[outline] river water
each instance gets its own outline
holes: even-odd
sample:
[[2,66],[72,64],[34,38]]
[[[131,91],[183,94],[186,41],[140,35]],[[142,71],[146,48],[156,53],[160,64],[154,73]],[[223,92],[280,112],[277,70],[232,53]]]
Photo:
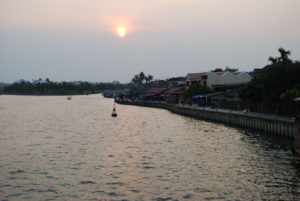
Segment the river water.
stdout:
[[281,200],[300,200],[300,159],[290,153],[290,143],[284,138],[274,138],[269,135],[260,133],[253,133],[219,124],[194,119],[177,115],[162,109],[117,105],[118,118],[111,118],[113,99],[104,99],[101,95],[73,96],[71,101],[64,96],[11,96],[1,95],[0,103],[0,200],[7,200]]

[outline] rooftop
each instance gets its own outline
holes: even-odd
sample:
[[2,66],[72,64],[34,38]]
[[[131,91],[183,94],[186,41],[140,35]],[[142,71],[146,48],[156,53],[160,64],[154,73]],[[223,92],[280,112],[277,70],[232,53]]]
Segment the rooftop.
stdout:
[[151,94],[158,94],[163,93],[169,89],[167,88],[152,88],[147,90],[144,92]]

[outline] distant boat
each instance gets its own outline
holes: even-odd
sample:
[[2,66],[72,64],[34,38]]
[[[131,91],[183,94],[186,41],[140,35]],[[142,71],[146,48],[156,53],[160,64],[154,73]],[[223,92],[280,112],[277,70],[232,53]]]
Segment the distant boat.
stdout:
[[68,95],[67,100],[71,100],[72,98],[73,97],[69,96]]
[[111,117],[117,117],[117,112],[116,111],[115,104],[114,102],[113,110],[111,115],[113,116]]

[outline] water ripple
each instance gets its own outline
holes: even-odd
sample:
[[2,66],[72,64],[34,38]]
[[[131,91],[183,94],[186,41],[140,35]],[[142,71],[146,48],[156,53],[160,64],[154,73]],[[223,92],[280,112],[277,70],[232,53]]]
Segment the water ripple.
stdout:
[[290,153],[290,143],[284,139],[262,133],[258,133],[227,127],[221,124],[217,124],[184,117],[159,109],[133,106],[117,105],[118,117],[111,119],[112,99],[104,99],[100,95],[84,96],[76,96],[70,101],[66,101],[66,97],[60,96],[10,96],[0,95],[1,107],[6,108],[1,110],[0,121],[1,126],[0,135],[0,193],[1,200],[237,200],[300,200],[300,159]]
[[94,181],[80,181],[79,184],[85,184],[83,185],[88,184],[96,184],[96,182]]

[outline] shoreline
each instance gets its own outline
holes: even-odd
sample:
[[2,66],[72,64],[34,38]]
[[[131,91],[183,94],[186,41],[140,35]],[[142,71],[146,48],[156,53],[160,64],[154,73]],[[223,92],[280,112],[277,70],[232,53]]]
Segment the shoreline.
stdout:
[[119,104],[140,106],[147,107],[152,107],[157,108],[166,109],[174,113],[181,115],[214,122],[218,123],[222,123],[231,126],[239,127],[255,131],[259,131],[268,133],[289,138],[294,138],[295,132],[296,118],[292,117],[287,117],[267,114],[259,113],[246,112],[216,108],[204,107],[190,106],[186,105],[172,104],[161,102],[151,102],[133,101],[127,100],[115,99],[115,102]]

